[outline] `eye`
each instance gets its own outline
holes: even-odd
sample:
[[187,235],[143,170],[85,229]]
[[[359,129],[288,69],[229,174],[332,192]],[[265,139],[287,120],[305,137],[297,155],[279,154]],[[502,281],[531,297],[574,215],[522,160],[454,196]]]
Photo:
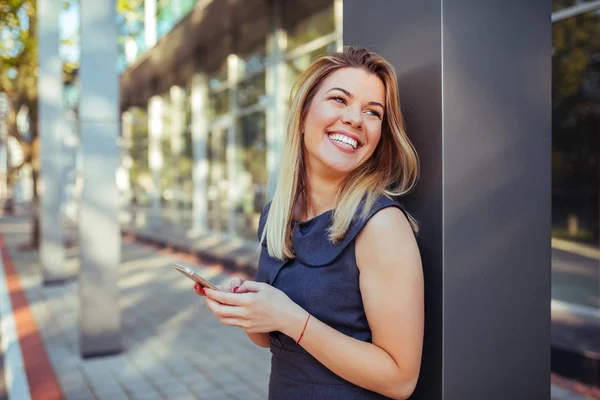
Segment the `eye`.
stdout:
[[346,100],[342,97],[338,96],[334,96],[334,97],[329,98],[341,104],[346,104]]
[[380,119],[381,119],[381,113],[377,111],[373,110],[367,110],[368,113],[372,113],[370,114],[373,115]]

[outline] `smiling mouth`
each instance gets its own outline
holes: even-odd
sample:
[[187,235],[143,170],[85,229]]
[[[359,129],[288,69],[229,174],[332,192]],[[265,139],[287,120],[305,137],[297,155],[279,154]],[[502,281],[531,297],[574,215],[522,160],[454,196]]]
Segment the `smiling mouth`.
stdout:
[[342,134],[336,133],[331,133],[333,134],[328,134],[329,138],[334,141],[346,147],[354,149],[356,149],[361,146],[360,145],[358,141]]

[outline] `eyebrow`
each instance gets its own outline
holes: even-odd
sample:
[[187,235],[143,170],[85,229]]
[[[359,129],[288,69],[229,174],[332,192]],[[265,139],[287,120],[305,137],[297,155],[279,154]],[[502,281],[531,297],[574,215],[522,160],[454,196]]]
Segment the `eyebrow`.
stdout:
[[[331,92],[329,91],[337,90],[342,92],[346,95],[351,98],[353,98],[353,95],[345,89],[337,87],[334,87],[330,89],[325,93]],[[367,104],[371,105],[375,105],[380,107],[385,110],[385,107],[380,103],[375,101],[371,101]]]

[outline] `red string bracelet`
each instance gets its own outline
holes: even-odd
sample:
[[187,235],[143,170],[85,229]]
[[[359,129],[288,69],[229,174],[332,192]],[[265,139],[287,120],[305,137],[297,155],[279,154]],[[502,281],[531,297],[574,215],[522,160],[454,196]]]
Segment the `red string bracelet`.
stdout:
[[311,316],[311,314],[309,313],[305,323],[304,327],[300,336],[296,344],[299,344],[303,336],[307,326],[309,320]]

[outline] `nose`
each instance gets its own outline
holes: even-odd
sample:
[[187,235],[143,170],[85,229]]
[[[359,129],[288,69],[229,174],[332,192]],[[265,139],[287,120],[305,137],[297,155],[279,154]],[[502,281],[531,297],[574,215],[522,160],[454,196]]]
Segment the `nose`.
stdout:
[[352,127],[356,129],[362,129],[362,111],[354,107],[346,107],[342,116],[342,121],[343,123]]

